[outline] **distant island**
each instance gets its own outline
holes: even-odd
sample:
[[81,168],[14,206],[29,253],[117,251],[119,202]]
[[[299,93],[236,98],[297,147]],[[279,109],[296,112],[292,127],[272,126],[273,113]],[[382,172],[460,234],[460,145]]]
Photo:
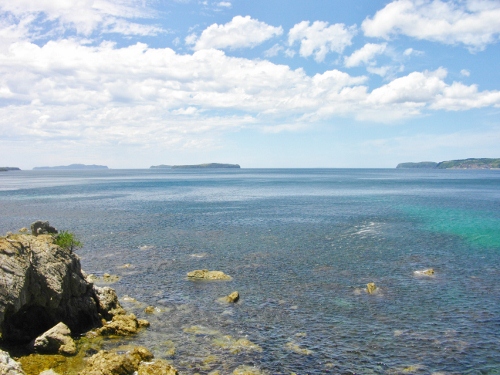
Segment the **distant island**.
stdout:
[[212,163],[206,163],[208,164],[188,165],[175,165],[171,167],[174,169],[178,169],[205,168],[240,168],[240,165],[236,164],[232,164]]
[[16,167],[0,167],[0,172],[15,171],[17,171],[21,169],[17,167]]
[[149,168],[154,169],[199,169],[226,168],[240,168],[240,165],[236,164],[211,163],[205,163],[207,164],[187,165],[172,165],[174,166],[164,165],[152,166]]
[[71,164],[67,166],[58,166],[50,167],[46,166],[42,167],[34,167],[33,170],[45,170],[50,169],[55,170],[53,169],[60,170],[84,170],[93,169],[91,170],[98,169],[107,169],[109,168],[107,166],[97,165],[95,165],[73,164]]
[[162,165],[152,166],[151,165],[150,169],[171,169],[172,167],[171,165],[167,165],[161,164]]
[[422,168],[431,169],[500,169],[500,158],[470,158],[466,159],[454,160],[447,161],[443,161],[438,163],[434,162],[412,162],[402,163],[398,164],[396,168],[403,169],[424,169]]

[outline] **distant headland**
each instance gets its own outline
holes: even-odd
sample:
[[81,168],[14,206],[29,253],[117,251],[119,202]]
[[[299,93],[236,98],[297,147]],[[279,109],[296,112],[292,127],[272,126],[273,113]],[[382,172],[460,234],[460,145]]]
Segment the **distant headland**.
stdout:
[[98,169],[108,169],[108,167],[107,166],[97,165],[74,164],[69,164],[71,165],[63,166],[58,166],[50,167],[46,166],[42,167],[34,167],[33,170],[45,170],[49,169],[64,170],[84,170],[93,169],[91,170]]
[[164,165],[152,166],[149,168],[154,169],[198,169],[225,168],[240,168],[240,165],[236,164],[211,163],[205,163],[207,164],[187,165],[172,165],[174,166]]
[[457,160],[443,161],[438,163],[434,162],[412,162],[402,163],[398,164],[396,168],[403,169],[500,169],[500,158],[469,158],[467,159],[461,159]]
[[16,167],[0,167],[0,172],[15,171],[17,171],[21,169],[17,167]]

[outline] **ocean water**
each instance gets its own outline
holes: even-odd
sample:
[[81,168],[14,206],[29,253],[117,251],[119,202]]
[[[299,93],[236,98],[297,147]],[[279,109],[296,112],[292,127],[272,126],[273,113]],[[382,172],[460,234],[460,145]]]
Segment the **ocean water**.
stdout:
[[[171,360],[182,374],[230,373],[239,366],[246,365],[270,374],[500,374],[500,171],[332,169],[263,170],[245,169],[204,171],[183,170],[29,171],[0,173],[0,232],[15,231],[38,219],[49,220],[52,225],[76,233],[85,246],[78,251],[84,271],[100,276],[109,272],[122,278],[111,286],[117,290],[125,307],[151,322],[151,327],[134,338],[134,342],[151,348],[156,357]],[[221,270],[234,278],[227,282],[194,282],[186,279],[186,273],[195,269]],[[217,300],[237,289],[241,301],[231,306]],[[434,277],[418,276],[413,272],[433,267]],[[369,281],[377,284],[377,293],[370,295],[364,291]],[[142,311],[149,304],[158,308],[149,316]],[[105,344],[110,347],[124,343],[111,340]]]

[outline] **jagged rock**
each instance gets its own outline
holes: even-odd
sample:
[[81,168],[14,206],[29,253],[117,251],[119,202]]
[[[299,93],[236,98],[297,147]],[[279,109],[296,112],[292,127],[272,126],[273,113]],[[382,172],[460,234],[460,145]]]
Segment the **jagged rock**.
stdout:
[[22,370],[21,365],[10,357],[9,353],[8,353],[4,351],[0,350],[0,374],[5,375],[26,375],[24,371]]
[[64,323],[60,322],[55,326],[35,339],[33,343],[33,348],[36,352],[48,354],[74,355],[78,352],[74,341],[71,336],[71,331]]
[[152,363],[140,363],[138,370],[138,375],[178,375],[178,371],[165,360],[159,359]]
[[114,335],[121,336],[136,334],[139,328],[149,326],[149,322],[145,320],[138,320],[134,314],[130,314],[128,315],[117,315],[113,316],[112,321],[106,324],[102,327],[97,329],[96,333],[100,335]]
[[376,287],[375,283],[368,283],[367,286],[366,290],[368,294],[372,294],[376,291],[377,287]]
[[84,370],[79,373],[79,375],[131,375],[139,369],[139,364],[143,361],[149,361],[154,357],[145,347],[135,347],[132,351],[122,355],[102,350],[100,351],[89,359]]
[[227,275],[220,271],[210,271],[205,269],[203,270],[196,270],[192,271],[187,274],[188,278],[192,279],[209,280],[231,280],[232,278],[231,276]]
[[32,222],[31,227],[32,235],[37,236],[41,234],[54,234],[58,233],[57,229],[51,226],[50,225],[48,221],[42,222],[44,221],[37,221],[33,223]]
[[81,269],[80,261],[77,255],[66,249],[61,248],[54,243],[54,239],[49,235],[41,235],[17,234],[6,238],[0,237],[0,279],[2,283],[0,294],[0,331],[5,341],[29,342],[58,323],[63,322],[76,334],[101,325],[98,312],[97,299],[92,285],[84,279]]
[[98,306],[99,312],[105,320],[110,320],[116,315],[121,315],[125,314],[125,311],[119,303],[117,295],[113,288],[107,287],[100,287],[94,286],[94,291],[97,297],[98,301]]

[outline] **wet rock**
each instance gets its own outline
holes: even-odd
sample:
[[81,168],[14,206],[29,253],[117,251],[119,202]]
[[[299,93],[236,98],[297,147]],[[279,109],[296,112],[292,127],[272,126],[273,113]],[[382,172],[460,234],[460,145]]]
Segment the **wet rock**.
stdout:
[[65,324],[61,322],[34,340],[33,344],[33,348],[36,352],[48,354],[74,355],[78,352],[74,341],[71,336],[71,331]]
[[61,248],[55,244],[52,236],[41,234],[37,236],[26,234],[18,234],[5,238],[0,238],[0,280],[2,280],[2,293],[0,293],[0,331],[5,341],[9,342],[27,343],[60,322],[65,323],[73,333],[80,333],[99,326],[100,322],[96,298],[92,285],[86,281],[82,273],[78,256],[67,249]]
[[159,359],[152,363],[140,363],[138,370],[138,375],[178,375],[178,371],[165,360]]
[[22,370],[21,365],[10,357],[9,353],[8,353],[4,351],[0,350],[0,374],[5,375],[26,375],[24,371]]
[[205,269],[203,270],[195,270],[188,273],[187,275],[189,279],[208,280],[232,280],[232,277],[223,273],[222,271],[210,271]]
[[434,269],[430,268],[428,269],[422,270],[418,270],[414,272],[414,275],[419,276],[434,276],[435,272]]
[[377,285],[376,287],[375,283],[368,283],[367,286],[366,290],[368,294],[374,294],[377,289]]
[[145,347],[136,347],[131,351],[122,355],[115,353],[102,350],[100,351],[89,359],[84,370],[79,373],[79,375],[131,375],[139,369],[139,364],[143,361],[149,361],[154,357]]
[[105,335],[103,336],[112,335],[123,336],[135,334],[138,332],[139,328],[149,325],[149,322],[141,320],[139,322],[134,314],[129,314],[127,315],[117,315],[113,316],[112,321],[106,324],[102,327],[97,329],[96,332],[99,335]]
[[144,310],[145,313],[149,314],[153,314],[156,310],[154,306],[147,306]]
[[40,373],[40,375],[60,375],[52,369],[48,369],[50,370],[46,370]]
[[238,302],[239,298],[239,293],[236,291],[235,291],[228,295],[229,296],[224,297],[224,301],[228,303],[234,303]]

